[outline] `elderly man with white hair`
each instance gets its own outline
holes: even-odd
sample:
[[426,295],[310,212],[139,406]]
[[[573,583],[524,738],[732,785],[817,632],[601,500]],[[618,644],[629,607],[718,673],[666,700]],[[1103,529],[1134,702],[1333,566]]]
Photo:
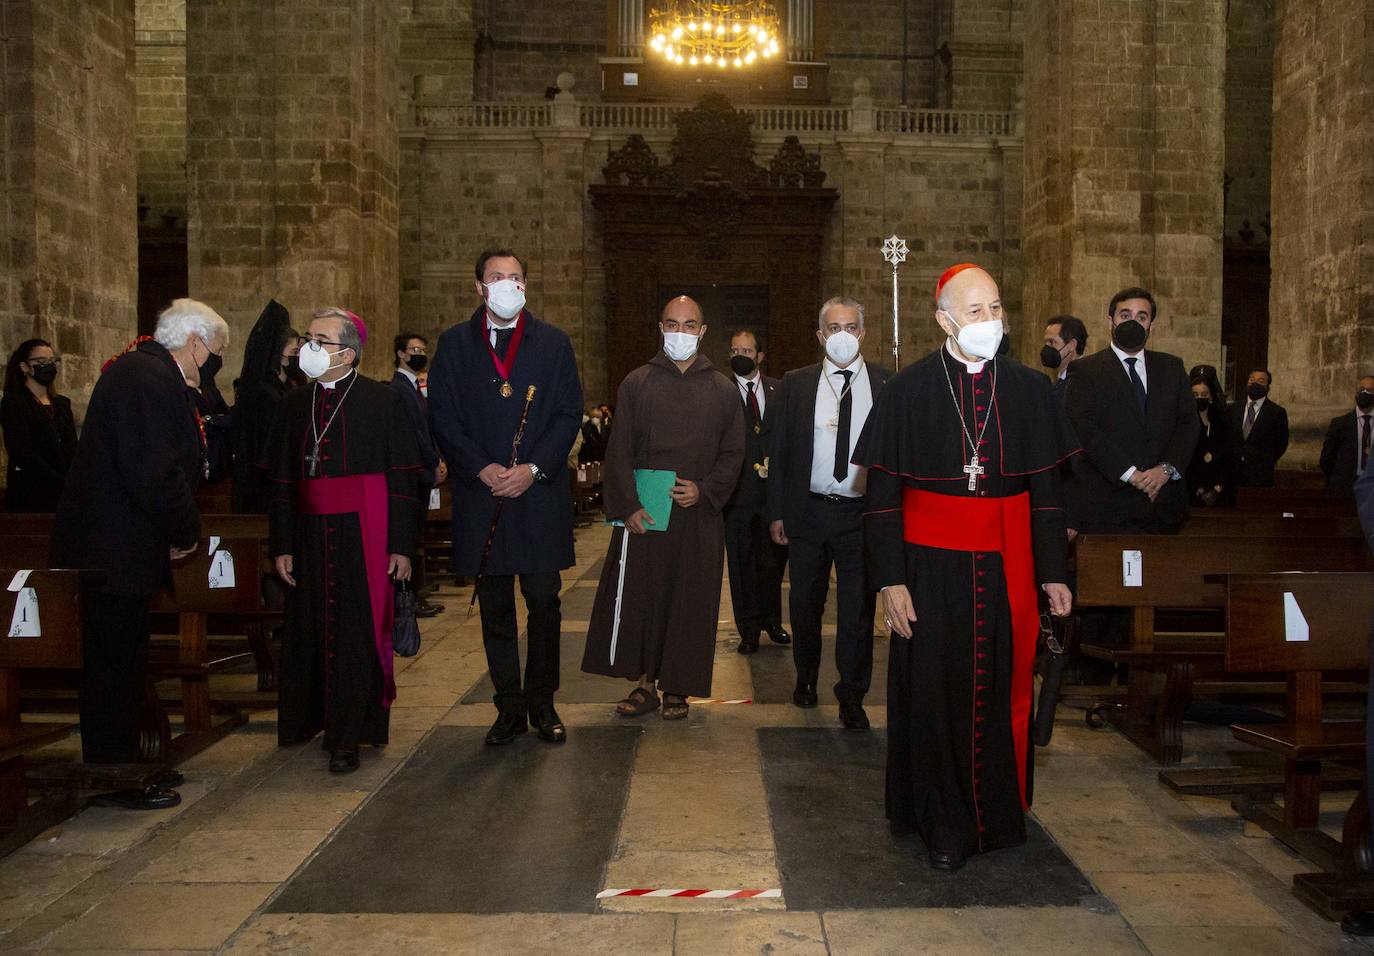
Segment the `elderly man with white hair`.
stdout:
[[1038,597],[1057,615],[1068,614],[1071,602],[1066,573],[1066,524],[1058,494],[1058,463],[1079,448],[1071,427],[1045,376],[998,354],[1004,332],[1003,309],[997,284],[987,272],[967,262],[946,270],[937,284],[934,319],[948,338],[938,349],[894,376],[874,408],[851,460],[869,469],[864,535],[867,562],[890,632],[886,809],[894,833],[920,833],[934,868],[955,871],[973,854],[1026,842],[1024,811],[1031,797],[1030,704],[1033,660],[1040,624]]
[[[160,315],[153,338],[141,339],[106,364],[91,396],[79,445],[56,515],[50,558],[53,567],[89,568],[105,572],[104,580],[84,595],[85,655],[80,700],[83,758],[90,763],[132,763],[140,760],[139,720],[148,656],[151,599],[169,581],[171,561],[192,553],[200,535],[200,516],[193,496],[208,467],[205,433],[196,414],[192,389],[200,384],[200,367],[228,346],[230,332],[225,320],[206,304],[190,299],[177,299]],[[181,802],[174,789],[180,775],[169,773],[147,791],[122,791],[99,798],[101,802],[136,809],[161,809]]]

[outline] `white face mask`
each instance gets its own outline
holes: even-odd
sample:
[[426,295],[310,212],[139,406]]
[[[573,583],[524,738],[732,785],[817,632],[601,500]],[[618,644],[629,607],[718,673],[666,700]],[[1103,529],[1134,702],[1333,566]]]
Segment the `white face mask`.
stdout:
[[677,361],[685,361],[694,357],[697,352],[699,344],[699,336],[690,333],[678,332],[663,332],[664,350],[670,359]]
[[829,336],[825,342],[825,350],[828,357],[838,366],[845,367],[858,355],[860,345],[859,340],[855,335],[847,331],[842,330]]
[[309,341],[302,346],[299,355],[299,364],[303,373],[313,379],[317,379],[328,372],[333,366],[334,355],[326,351],[324,347],[317,342]]
[[996,319],[960,327],[955,338],[961,350],[967,354],[979,359],[988,360],[995,358],[1003,337],[1003,320]]
[[507,321],[515,319],[524,307],[526,302],[524,290],[513,279],[504,279],[487,285],[487,308],[496,316]]

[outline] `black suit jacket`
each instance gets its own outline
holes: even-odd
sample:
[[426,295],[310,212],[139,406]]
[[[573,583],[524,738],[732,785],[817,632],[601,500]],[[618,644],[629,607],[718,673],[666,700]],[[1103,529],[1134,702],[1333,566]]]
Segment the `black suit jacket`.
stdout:
[[3,438],[7,457],[6,505],[10,512],[52,513],[56,510],[70,465],[76,453],[77,437],[70,400],[62,395],[51,395],[51,408],[42,405],[25,386],[6,391],[0,403],[0,419],[3,423]]
[[1320,455],[1320,466],[1326,478],[1327,493],[1342,497],[1351,497],[1359,466],[1360,436],[1360,425],[1356,411],[1352,410],[1343,415],[1333,418],[1329,424]]
[[1065,495],[1070,527],[1082,532],[1175,532],[1186,519],[1188,504],[1185,480],[1168,481],[1152,504],[1144,494],[1120,478],[1131,465],[1142,471],[1166,461],[1183,473],[1187,468],[1201,429],[1184,365],[1178,357],[1162,352],[1144,351],[1148,407],[1142,413],[1127,373],[1111,347],[1075,361],[1069,368],[1066,410],[1085,452],[1076,462]]
[[408,417],[414,427],[417,446],[419,450],[422,466],[419,478],[420,490],[424,495],[435,485],[440,457],[429,425],[427,401],[412,381],[397,369],[390,383],[392,389],[400,395]]
[[1243,438],[1243,422],[1249,403],[1248,398],[1233,405],[1230,412],[1232,431],[1238,450],[1238,485],[1244,487],[1273,487],[1276,464],[1287,449],[1289,441],[1289,424],[1286,410],[1267,398],[1259,408],[1249,438]]
[[609,428],[603,424],[600,430],[589,419],[581,427],[583,443],[579,450],[579,464],[584,464],[604,461],[607,441],[609,434]]
[[[813,456],[814,423],[817,391],[823,362],[785,373],[773,407],[780,413],[775,417],[769,436],[770,473],[766,486],[766,513],[769,521],[784,520],[784,530],[798,528],[805,519]],[[882,389],[891,377],[891,372],[875,364],[866,364],[875,407]],[[865,422],[854,420],[851,425],[853,441],[861,434]]]
[[[764,508],[766,504],[766,479],[760,477],[756,466],[762,466],[766,457],[770,456],[772,426],[776,420],[777,402],[782,383],[777,379],[760,375],[759,383],[763,392],[763,413],[759,432],[755,433],[747,401],[741,392],[741,403],[744,409],[745,453],[741,468],[740,478],[726,511],[727,518],[733,513],[753,513]],[[738,389],[738,383],[732,372],[724,372],[730,384]],[[769,463],[771,477],[771,459]]]

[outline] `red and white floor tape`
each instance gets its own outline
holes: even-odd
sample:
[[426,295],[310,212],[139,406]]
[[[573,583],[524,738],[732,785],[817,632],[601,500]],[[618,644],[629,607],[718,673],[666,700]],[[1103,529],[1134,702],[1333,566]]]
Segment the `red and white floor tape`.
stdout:
[[688,889],[607,889],[597,893],[597,899],[606,899],[618,897],[677,898],[723,899],[780,899],[782,895],[781,888],[767,889],[742,889],[720,890]]
[[752,704],[753,700],[748,698],[738,699],[705,698],[706,699],[690,697],[687,702],[690,704]]

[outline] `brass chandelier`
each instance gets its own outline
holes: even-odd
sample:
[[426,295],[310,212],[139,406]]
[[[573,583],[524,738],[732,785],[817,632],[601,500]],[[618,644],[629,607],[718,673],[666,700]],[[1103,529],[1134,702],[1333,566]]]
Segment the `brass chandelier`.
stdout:
[[739,69],[754,65],[760,59],[771,59],[778,56],[780,21],[774,4],[768,0],[736,0],[732,2],[710,2],[706,0],[678,0],[678,2],[663,2],[649,10],[648,48],[667,62],[679,66]]

